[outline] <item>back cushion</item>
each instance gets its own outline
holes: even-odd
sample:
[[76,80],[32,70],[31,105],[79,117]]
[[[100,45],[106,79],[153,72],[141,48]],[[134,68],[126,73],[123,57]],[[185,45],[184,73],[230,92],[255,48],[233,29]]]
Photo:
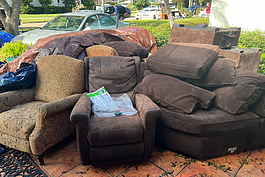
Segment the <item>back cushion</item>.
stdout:
[[142,82],[136,86],[134,90],[138,93],[144,94],[154,101],[158,105],[168,109],[176,112],[187,113],[193,113],[197,107],[201,107],[205,109],[208,109],[212,102],[215,96],[212,92],[208,91],[192,85],[173,77],[159,74],[151,74],[144,78]]
[[136,86],[137,82],[137,73],[136,62],[137,60],[140,65],[139,61],[140,61],[139,57],[129,57],[111,56],[109,56],[104,57],[93,57],[89,59],[89,92],[93,92],[100,88],[104,86],[109,93],[122,93],[130,91]]
[[104,45],[108,46],[113,48],[118,52],[119,56],[129,57],[132,56],[138,56],[142,59],[147,58],[149,54],[149,50],[142,46],[136,43],[125,41],[114,41],[112,42],[104,43]]
[[84,62],[67,56],[61,55],[51,55],[47,56],[44,56],[39,59],[37,67],[36,84],[36,89],[35,100],[50,102],[78,93],[82,93],[84,89]]
[[186,79],[185,81],[200,87],[208,89],[216,88],[229,85],[235,85],[237,84],[235,76],[235,62],[234,62],[231,60],[223,58],[219,58],[213,65],[205,75],[200,79]]
[[233,86],[228,86],[219,88],[213,91],[216,95],[215,103],[217,107],[223,110],[232,114],[239,114],[248,111],[248,107],[256,102],[261,96],[265,89],[265,76],[251,71],[246,70],[236,69],[236,75],[237,85]]
[[203,76],[214,63],[217,59],[217,57],[219,52],[219,48],[220,47],[206,44],[184,43],[170,43],[156,51],[155,53],[148,57],[146,61],[147,63],[147,69],[158,73],[180,77],[186,78],[199,79]]

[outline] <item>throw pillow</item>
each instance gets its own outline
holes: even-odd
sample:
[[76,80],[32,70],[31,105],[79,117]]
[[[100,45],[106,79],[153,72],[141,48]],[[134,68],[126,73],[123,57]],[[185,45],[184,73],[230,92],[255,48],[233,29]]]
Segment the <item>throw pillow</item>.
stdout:
[[236,75],[237,85],[233,86],[228,86],[219,88],[213,91],[216,95],[215,103],[217,107],[232,114],[239,114],[248,111],[248,107],[256,102],[260,97],[264,91],[265,89],[265,76],[251,71],[246,70],[236,69]]
[[209,69],[214,63],[217,59],[219,51],[219,47],[217,46],[205,44],[187,43],[170,43],[163,47],[158,50],[153,54],[146,59],[147,65],[147,69],[153,71],[157,73],[179,77],[187,78],[198,79],[202,78],[203,76]]
[[199,105],[203,109],[208,109],[212,102],[215,96],[212,92],[208,91],[192,85],[173,77],[164,75],[156,74],[151,74],[144,78],[142,82],[135,87],[135,91],[142,94],[146,95],[152,99],[155,103],[170,110],[183,113],[193,113]]
[[235,78],[235,62],[232,62],[234,61],[223,58],[219,58],[213,65],[205,75],[200,79],[186,79],[185,81],[197,86],[208,89],[231,85],[236,85],[237,82]]
[[114,41],[112,42],[104,43],[104,45],[108,46],[113,48],[118,52],[119,56],[129,57],[134,56],[139,56],[141,60],[148,57],[149,53],[149,50],[142,46],[136,43],[125,41]]

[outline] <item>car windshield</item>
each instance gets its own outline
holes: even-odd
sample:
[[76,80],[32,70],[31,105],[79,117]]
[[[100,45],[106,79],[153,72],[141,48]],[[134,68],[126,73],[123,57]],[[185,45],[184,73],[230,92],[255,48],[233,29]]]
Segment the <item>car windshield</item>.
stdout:
[[42,29],[56,30],[69,31],[76,31],[80,26],[85,17],[81,16],[58,16],[49,22],[45,25],[44,25]]

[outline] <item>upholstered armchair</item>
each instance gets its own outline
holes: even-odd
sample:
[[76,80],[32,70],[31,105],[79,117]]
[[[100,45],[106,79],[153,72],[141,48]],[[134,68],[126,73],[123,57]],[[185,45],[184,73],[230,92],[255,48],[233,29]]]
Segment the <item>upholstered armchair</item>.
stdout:
[[50,56],[40,57],[37,67],[36,83],[36,87],[31,89],[25,89],[5,92],[0,94],[0,143],[4,145],[24,152],[31,153],[37,156],[41,164],[44,164],[43,155],[46,150],[64,139],[75,131],[75,127],[70,121],[70,114],[73,107],[80,97],[84,89],[84,62],[65,56],[54,55]]
[[104,86],[109,93],[115,97],[119,96],[125,93],[130,97],[133,104],[138,112],[134,115],[130,116],[121,115],[113,117],[95,117],[91,110],[91,101],[86,92],[83,94],[76,104],[71,114],[70,118],[76,127],[78,150],[82,165],[92,164],[93,165],[104,165],[126,163],[139,161],[151,158],[154,149],[155,127],[156,121],[160,116],[160,109],[147,96],[140,94],[136,94],[133,90],[136,85],[141,81],[141,76],[140,72],[141,63],[139,57],[130,57],[110,56],[108,57],[99,57],[85,58],[85,64],[89,71],[85,83],[86,87],[90,93]]

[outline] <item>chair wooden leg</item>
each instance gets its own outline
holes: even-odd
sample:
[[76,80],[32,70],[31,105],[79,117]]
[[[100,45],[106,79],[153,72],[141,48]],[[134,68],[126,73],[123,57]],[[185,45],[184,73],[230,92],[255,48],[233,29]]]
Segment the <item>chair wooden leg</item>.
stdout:
[[44,165],[44,157],[43,159],[44,155],[45,154],[40,154],[42,155],[38,155],[36,156],[38,160],[40,165]]

